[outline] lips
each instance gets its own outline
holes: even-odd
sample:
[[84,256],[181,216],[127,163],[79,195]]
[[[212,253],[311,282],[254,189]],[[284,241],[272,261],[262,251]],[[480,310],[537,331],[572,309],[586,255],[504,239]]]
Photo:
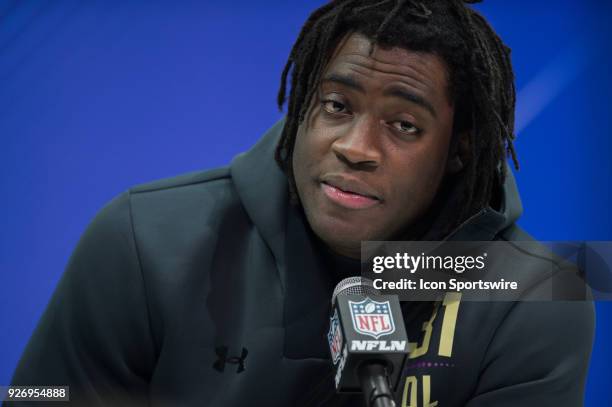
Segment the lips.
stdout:
[[322,178],[321,183],[321,187],[325,195],[334,203],[349,209],[364,209],[372,207],[379,204],[382,200],[379,194],[366,184],[357,179],[336,175],[329,175]]

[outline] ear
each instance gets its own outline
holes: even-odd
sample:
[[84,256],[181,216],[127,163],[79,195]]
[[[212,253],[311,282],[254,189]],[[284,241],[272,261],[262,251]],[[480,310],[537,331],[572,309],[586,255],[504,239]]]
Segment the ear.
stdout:
[[455,134],[451,143],[450,153],[448,158],[446,170],[447,174],[455,174],[461,171],[464,167],[468,160],[469,152],[469,130]]

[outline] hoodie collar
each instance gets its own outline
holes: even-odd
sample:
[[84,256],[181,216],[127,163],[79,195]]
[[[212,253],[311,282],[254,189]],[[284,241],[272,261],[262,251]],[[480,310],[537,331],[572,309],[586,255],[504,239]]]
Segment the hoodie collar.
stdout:
[[289,192],[286,176],[280,169],[274,159],[274,152],[284,125],[284,119],[275,124],[251,150],[236,157],[231,163],[230,172],[238,194],[247,213],[274,256],[284,294],[284,305],[283,314],[285,333],[284,356],[290,359],[316,358],[325,359],[328,355],[325,333],[333,288],[330,275],[323,267],[321,256],[317,253],[315,239],[300,209],[289,204]]
[[285,231],[285,223],[289,202],[287,178],[278,166],[274,158],[275,150],[281,135],[285,120],[281,119],[273,125],[255,145],[250,150],[235,157],[232,161],[230,167],[230,173],[238,195],[247,213],[273,254],[278,267],[281,271],[284,267]]
[[515,179],[511,169],[506,163],[506,179],[499,191],[500,197],[500,207],[495,209],[490,206],[482,209],[474,215],[469,218],[452,231],[445,240],[456,241],[487,241],[494,240],[499,233],[513,224],[522,215],[523,209],[522,204]]

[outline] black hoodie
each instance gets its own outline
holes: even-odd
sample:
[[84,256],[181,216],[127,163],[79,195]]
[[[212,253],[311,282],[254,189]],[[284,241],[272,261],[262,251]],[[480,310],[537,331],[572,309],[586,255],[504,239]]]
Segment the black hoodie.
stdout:
[[[335,396],[326,338],[330,295],[339,276],[328,269],[330,263],[299,211],[288,203],[287,181],[272,157],[284,122],[279,122],[249,151],[236,157],[229,167],[177,177],[135,187],[113,200],[97,215],[81,239],[54,294],[19,363],[13,379],[13,385],[70,385],[71,405],[234,406],[363,405],[361,396]],[[593,335],[593,305],[587,302],[532,302],[462,303],[449,296],[445,302],[404,304],[409,338],[416,338],[396,394],[398,406],[450,407],[455,406],[581,406]],[[450,238],[461,240],[530,240],[514,223],[522,209],[511,173],[500,193],[501,209],[486,208],[463,224]],[[522,270],[539,267],[525,254]]]

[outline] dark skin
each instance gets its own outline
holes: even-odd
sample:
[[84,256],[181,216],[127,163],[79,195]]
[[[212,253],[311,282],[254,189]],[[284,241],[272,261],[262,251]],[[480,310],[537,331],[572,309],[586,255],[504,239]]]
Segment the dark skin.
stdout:
[[337,47],[323,74],[320,89],[314,96],[305,120],[299,128],[293,155],[293,168],[298,193],[309,223],[316,235],[335,252],[348,257],[359,258],[361,240],[391,240],[422,217],[431,204],[446,174],[460,170],[457,158],[448,156],[453,124],[454,108],[448,92],[446,63],[437,55],[398,48],[384,49],[377,46],[369,56],[371,42],[366,36],[354,33],[345,37]]

